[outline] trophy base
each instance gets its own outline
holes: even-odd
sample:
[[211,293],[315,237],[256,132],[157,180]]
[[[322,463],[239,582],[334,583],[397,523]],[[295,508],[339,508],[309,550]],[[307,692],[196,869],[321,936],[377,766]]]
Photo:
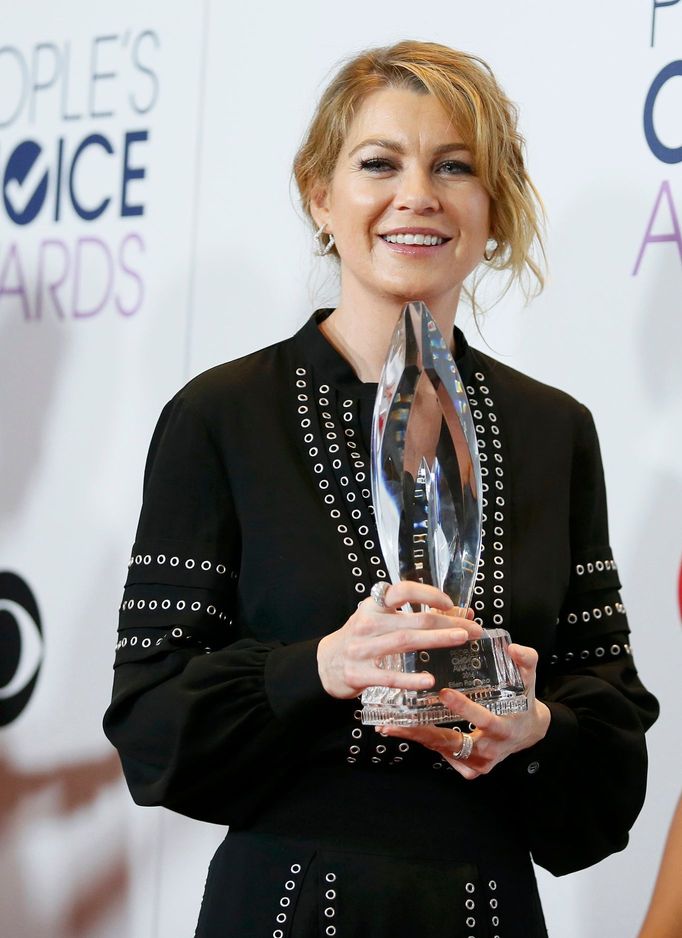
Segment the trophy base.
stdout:
[[[415,701],[411,705],[395,706],[386,706],[365,704],[362,711],[362,724],[367,725],[382,725],[411,726],[444,724],[464,720],[462,716],[446,708],[440,701],[430,702]],[[527,711],[528,703],[525,693],[507,697],[487,698],[481,695],[468,694],[469,698],[499,716],[504,716]]]
[[453,688],[497,715],[504,716],[526,711],[529,705],[519,671],[506,651],[510,641],[509,633],[501,629],[485,630],[483,637],[455,648],[441,649],[388,656],[382,659],[382,667],[387,670],[415,673],[427,671],[435,677],[434,689],[415,691],[377,686],[366,688],[362,695],[362,722],[367,725],[390,725],[413,726],[456,722],[464,718],[443,705],[437,693],[441,688]]

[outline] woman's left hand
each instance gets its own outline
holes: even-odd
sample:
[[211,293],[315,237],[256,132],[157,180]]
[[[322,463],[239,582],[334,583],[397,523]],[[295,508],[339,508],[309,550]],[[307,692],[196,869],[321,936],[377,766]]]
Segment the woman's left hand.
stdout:
[[507,650],[518,667],[527,693],[528,711],[502,717],[494,714],[456,690],[442,689],[439,695],[443,704],[477,727],[471,733],[473,748],[467,761],[455,759],[453,755],[461,750],[464,736],[459,730],[435,725],[413,727],[383,726],[377,727],[377,731],[386,736],[412,740],[439,753],[464,779],[472,779],[488,773],[509,755],[527,748],[540,741],[546,735],[551,717],[549,708],[535,697],[535,685],[538,656],[534,649],[512,643]]

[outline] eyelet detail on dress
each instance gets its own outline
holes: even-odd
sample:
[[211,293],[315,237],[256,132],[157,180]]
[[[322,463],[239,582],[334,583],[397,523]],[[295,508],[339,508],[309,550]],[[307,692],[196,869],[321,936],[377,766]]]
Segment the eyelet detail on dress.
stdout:
[[[599,637],[601,638],[596,638],[593,647],[583,647],[579,652],[568,650],[552,655],[550,661],[550,665],[557,666],[562,664],[569,665],[577,658],[582,662],[588,661],[590,658],[600,659],[604,658],[606,654],[605,643],[606,636]],[[626,642],[621,643],[613,642],[609,648],[609,653],[612,658],[626,656],[632,654],[632,649],[630,644]],[[596,644],[598,642],[602,642],[605,644]]]
[[[321,419],[313,423],[308,416],[300,421],[301,427],[311,431],[304,434],[305,452],[311,460],[318,459],[312,463],[313,472],[320,477],[317,482],[331,519],[341,518],[340,505],[347,509],[359,500],[353,482],[359,483],[353,466],[344,464],[342,456],[347,460],[347,454],[339,454],[339,445],[335,441],[344,435],[348,438],[346,442],[351,456],[356,456],[355,431],[353,424],[353,400],[348,398],[342,400],[342,413],[337,417],[334,413],[336,403],[329,385],[322,383],[314,394],[307,368],[301,365],[296,370],[297,379],[296,385],[303,390],[309,399],[317,404],[317,413]],[[351,574],[356,581],[353,585],[354,592],[360,596],[366,596],[371,585],[370,578],[379,574],[370,571],[366,558],[361,552],[360,545],[351,532],[344,532],[343,543]],[[362,511],[352,507],[350,513],[353,521],[362,521]],[[360,491],[366,501],[370,496],[369,489]],[[332,487],[334,481],[337,487],[336,493]],[[348,424],[340,434],[344,422]],[[315,407],[305,408],[313,412]],[[343,423],[338,424],[339,416]]]
[[[495,486],[497,491],[495,519],[494,540],[488,541],[484,527],[482,531],[481,557],[476,577],[475,590],[478,598],[475,607],[477,614],[475,621],[482,625],[489,617],[495,626],[500,627],[505,624],[505,590],[500,581],[504,580],[505,547],[504,512],[505,501],[503,477],[503,455],[497,451],[494,455],[497,463]],[[489,471],[485,465],[487,458],[486,450],[488,432],[493,435],[492,443],[498,449],[502,449],[498,437],[500,432],[492,398],[483,373],[475,372],[476,387],[473,382],[466,387],[473,418],[477,420],[477,443],[482,477],[489,477]],[[492,616],[486,614],[486,563],[492,566],[492,587],[496,594]],[[482,521],[487,519],[486,510],[488,506],[491,483],[482,482],[481,506],[483,510]],[[482,396],[484,403],[479,403]]]
[[[284,884],[285,893],[279,898],[279,905],[284,911],[278,912],[275,918],[276,924],[281,925],[285,925],[289,914],[288,910],[291,904],[291,898],[286,893],[294,890],[301,884],[294,879],[287,879]],[[297,876],[301,873],[302,867],[301,863],[295,862],[290,867],[290,872],[293,876]],[[285,933],[283,928],[276,928],[272,933],[273,938],[283,938]]]

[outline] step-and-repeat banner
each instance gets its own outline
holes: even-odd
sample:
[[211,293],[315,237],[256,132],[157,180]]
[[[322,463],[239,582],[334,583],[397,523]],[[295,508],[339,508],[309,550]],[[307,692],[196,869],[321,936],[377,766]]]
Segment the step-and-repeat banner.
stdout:
[[291,4],[194,2],[50,3],[32,0],[4,12],[0,41],[0,912],[1,934],[21,938],[184,938],[193,932],[209,859],[224,830],[131,803],[115,755],[100,730],[109,696],[117,611],[139,507],[146,447],[162,404],[193,374],[291,334],[316,306],[334,302],[336,283],[324,260],[316,259],[290,183],[291,160],[323,84],[340,59],[363,48],[410,38],[435,40],[483,56],[520,108],[531,171],[548,207],[550,276],[545,293],[528,308],[512,293],[484,317],[481,336],[464,311],[459,318],[470,338],[513,366],[566,390],[591,407],[600,433],[608,485],[612,540],[622,576],[640,672],[662,702],[662,717],[650,735],[651,777],[648,800],[626,852],[560,881],[538,871],[550,931],[555,938],[634,936],[646,906],[680,783],[678,673],[680,666],[680,428],[682,321],[682,1],[456,2],[327,5],[305,0]]

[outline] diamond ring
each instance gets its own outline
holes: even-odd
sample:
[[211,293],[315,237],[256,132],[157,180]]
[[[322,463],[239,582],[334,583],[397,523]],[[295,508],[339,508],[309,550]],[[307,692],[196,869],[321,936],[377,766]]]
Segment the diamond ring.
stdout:
[[382,608],[386,607],[385,597],[387,592],[390,587],[389,583],[385,581],[377,581],[372,587],[370,593],[371,596],[377,605]]
[[462,733],[462,744],[459,750],[452,752],[452,757],[456,760],[465,761],[469,759],[473,750],[474,742],[472,735]]

